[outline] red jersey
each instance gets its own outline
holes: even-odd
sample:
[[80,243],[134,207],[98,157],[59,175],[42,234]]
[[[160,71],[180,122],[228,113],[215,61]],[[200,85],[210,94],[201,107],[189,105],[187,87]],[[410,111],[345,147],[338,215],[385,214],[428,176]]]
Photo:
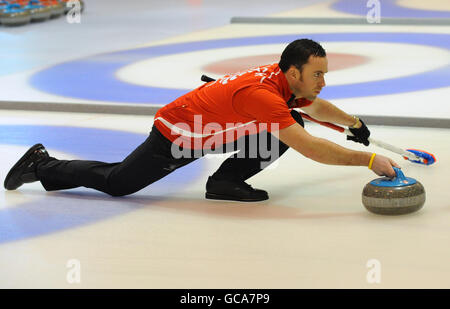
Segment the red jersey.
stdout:
[[296,122],[289,113],[292,108],[308,106],[313,102],[303,98],[296,100],[296,104],[289,108],[286,103],[292,95],[285,76],[277,64],[272,64],[251,69],[247,71],[225,76],[213,82],[206,83],[194,90],[180,97],[171,103],[159,109],[155,116],[155,126],[164,136],[174,143],[185,148],[193,149],[208,148],[214,148],[222,144],[232,142],[244,135],[251,134],[256,134],[265,130],[274,131],[288,127]]

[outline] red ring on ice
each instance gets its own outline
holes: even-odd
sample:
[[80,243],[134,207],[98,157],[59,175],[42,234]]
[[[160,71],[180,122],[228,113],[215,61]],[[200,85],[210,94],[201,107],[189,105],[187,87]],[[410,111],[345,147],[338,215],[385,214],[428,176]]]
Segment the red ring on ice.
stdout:
[[[237,72],[244,71],[252,67],[256,67],[270,63],[274,63],[279,61],[280,54],[268,54],[264,55],[240,57],[210,63],[202,67],[202,72],[220,75],[224,75]],[[370,61],[370,57],[363,56],[355,54],[339,53],[328,53],[327,57],[329,61],[328,67],[329,71],[333,71],[351,68],[368,63]]]

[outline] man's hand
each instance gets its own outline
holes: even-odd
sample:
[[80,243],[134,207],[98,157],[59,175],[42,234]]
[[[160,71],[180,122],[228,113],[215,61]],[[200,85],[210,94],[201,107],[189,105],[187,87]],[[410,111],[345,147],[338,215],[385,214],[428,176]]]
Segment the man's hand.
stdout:
[[386,176],[390,178],[392,178],[396,176],[396,174],[393,168],[393,166],[399,168],[401,168],[396,162],[389,158],[378,154],[376,154],[372,164],[372,171],[379,176]]
[[[349,127],[349,129],[352,133],[355,136],[347,136],[347,140],[351,140],[355,142],[361,143],[368,147],[369,143],[368,139],[370,135],[370,131],[362,120],[358,119],[356,126],[352,127]],[[355,128],[359,125],[359,121],[361,125],[357,128]]]

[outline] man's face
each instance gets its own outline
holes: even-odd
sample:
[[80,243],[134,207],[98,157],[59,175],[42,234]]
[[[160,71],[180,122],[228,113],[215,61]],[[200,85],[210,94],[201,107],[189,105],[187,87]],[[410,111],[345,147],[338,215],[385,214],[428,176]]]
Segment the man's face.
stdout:
[[296,70],[294,79],[291,79],[291,89],[296,96],[297,97],[302,97],[306,98],[310,100],[314,100],[319,93],[326,84],[325,83],[324,75],[328,72],[328,61],[326,57],[318,57],[310,56],[307,63],[303,65],[301,72],[298,68],[292,68]]

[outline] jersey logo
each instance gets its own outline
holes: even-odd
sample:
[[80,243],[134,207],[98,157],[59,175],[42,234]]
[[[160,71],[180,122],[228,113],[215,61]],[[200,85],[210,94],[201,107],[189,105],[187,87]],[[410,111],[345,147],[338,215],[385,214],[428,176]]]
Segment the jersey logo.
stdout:
[[270,79],[274,76],[280,75],[281,71],[279,68],[277,72],[272,72],[268,76],[268,71],[270,66],[273,66],[271,65],[267,65],[265,66],[257,67],[243,72],[239,72],[231,75],[227,75],[219,79],[218,79],[214,82],[207,85],[206,87],[210,87],[216,83],[221,83],[219,84],[225,85],[232,81],[237,79],[238,77],[245,76],[243,75],[254,73],[255,75],[253,76],[261,77],[260,82],[261,84],[266,78]]

